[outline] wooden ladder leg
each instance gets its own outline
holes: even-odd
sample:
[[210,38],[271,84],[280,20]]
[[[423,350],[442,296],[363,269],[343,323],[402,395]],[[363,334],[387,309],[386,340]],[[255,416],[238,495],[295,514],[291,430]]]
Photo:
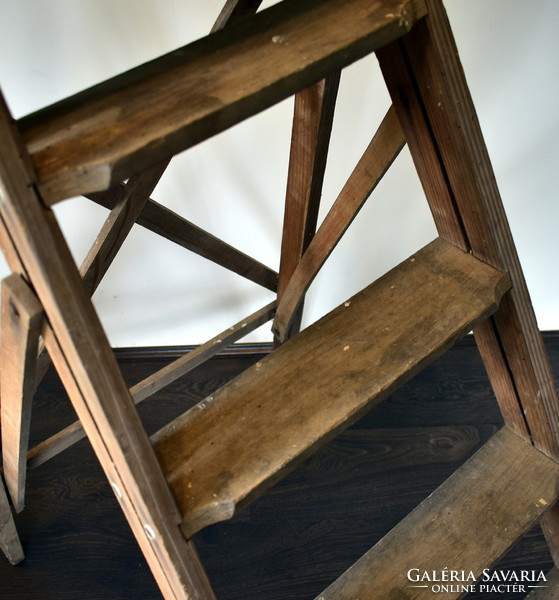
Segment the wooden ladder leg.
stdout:
[[10,562],[15,565],[24,559],[24,554],[17,532],[5,489],[3,483],[0,478],[0,547]]
[[[537,324],[518,257],[474,108],[445,11],[441,0],[427,0],[428,16],[401,40],[378,52],[379,61],[401,122],[440,235],[484,261],[510,274],[513,288],[492,318],[476,330],[476,340],[507,425],[553,459],[559,460],[559,401],[549,362]],[[544,518],[544,529],[554,557],[559,556],[559,534],[559,521],[553,509]]]
[[37,353],[43,317],[42,307],[20,275],[14,274],[2,281],[1,344],[0,348],[2,451],[4,478],[16,512],[20,512],[24,505],[26,473],[26,465]]
[[[180,516],[151,444],[137,413],[112,351],[52,211],[44,206],[34,187],[34,175],[26,161],[27,155],[6,106],[3,101],[0,107],[0,135],[4,141],[0,153],[0,212],[11,244],[44,310],[51,328],[45,328],[45,344],[62,379],[92,445],[130,523],[131,527],[165,597],[175,599],[210,600],[214,598],[210,585],[190,543],[184,539],[179,529]],[[8,256],[12,250],[8,245],[4,251]]]

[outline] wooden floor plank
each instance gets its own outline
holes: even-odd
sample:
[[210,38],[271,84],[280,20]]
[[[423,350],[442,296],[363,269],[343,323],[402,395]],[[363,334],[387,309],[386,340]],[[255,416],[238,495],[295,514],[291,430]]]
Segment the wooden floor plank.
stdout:
[[508,277],[439,239],[433,242],[362,292],[294,338],[229,384],[165,427],[153,439],[158,456],[183,514],[183,528],[187,536],[211,523],[231,517],[238,508],[251,500],[329,439],[345,428],[447,349],[479,320],[492,312],[508,287]]
[[245,20],[32,115],[19,122],[39,180],[39,188],[44,201],[50,204],[63,198],[102,190],[217,133],[315,83],[333,70],[340,69],[406,33],[425,12],[423,0],[331,0],[327,2],[315,0],[287,0]]
[[[466,591],[463,587],[474,586],[475,580],[469,579],[471,571],[476,578],[501,557],[557,499],[557,480],[559,465],[504,427],[468,461],[343,575],[320,595],[316,600],[375,600],[382,598],[431,599],[434,593],[445,600],[462,597]],[[446,584],[441,580],[444,569],[448,571],[466,572],[466,576],[456,576],[460,582],[447,580]]]

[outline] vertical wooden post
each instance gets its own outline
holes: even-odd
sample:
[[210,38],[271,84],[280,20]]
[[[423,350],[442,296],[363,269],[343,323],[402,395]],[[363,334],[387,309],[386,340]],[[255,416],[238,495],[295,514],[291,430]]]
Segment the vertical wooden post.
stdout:
[[[488,263],[509,273],[514,287],[493,317],[475,332],[478,345],[507,425],[553,459],[559,460],[559,401],[549,362],[537,324],[524,278],[475,111],[446,14],[441,0],[427,0],[428,16],[416,25],[408,35],[377,53],[393,101],[399,112],[401,122],[440,235]],[[553,551],[559,556],[559,536],[547,536]],[[551,510],[545,518],[553,520]]]
[[2,451],[4,478],[15,509],[18,513],[23,509],[26,477],[26,466],[35,372],[42,321],[42,307],[21,276],[14,274],[2,281],[2,298],[0,356],[1,419],[2,429]]
[[[313,86],[302,91],[295,95],[294,113],[285,207],[278,286],[278,304],[300,260],[315,233],[317,222],[335,105],[341,73],[337,72]],[[296,316],[290,319],[292,323],[288,336],[295,334],[300,328],[302,305],[300,305]]]

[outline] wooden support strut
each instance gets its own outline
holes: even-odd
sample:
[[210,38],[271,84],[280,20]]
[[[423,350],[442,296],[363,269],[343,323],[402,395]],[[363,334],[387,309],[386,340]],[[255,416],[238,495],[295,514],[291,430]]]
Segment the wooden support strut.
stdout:
[[27,454],[34,387],[37,352],[43,319],[42,306],[19,274],[13,274],[2,281],[1,344],[0,344],[2,453],[4,478],[16,512],[20,512],[24,505]]
[[169,598],[209,599],[214,596],[200,565],[195,561],[185,562],[192,553],[177,527],[178,519],[175,504],[116,363],[115,359],[62,235],[50,210],[44,208],[34,189],[33,175],[22,158],[26,155],[6,106],[2,104],[0,114],[0,134],[4,142],[1,150],[0,171],[0,212],[16,250],[56,336],[50,334],[44,341],[62,378],[90,441],[108,477],[120,490],[120,501],[124,511],[164,594]]
[[296,267],[283,293],[278,301],[278,307],[274,324],[274,334],[281,343],[287,339],[293,319],[305,293],[317,274],[363,205],[403,147],[405,140],[395,112],[391,107],[380,126],[317,232]]
[[[327,157],[333,121],[335,104],[340,78],[340,72],[336,72],[317,84],[296,94],[295,99],[292,136],[285,205],[278,287],[278,304],[280,304],[286,288],[303,255],[315,233],[317,222]],[[284,337],[297,333],[300,328],[302,313],[302,299],[290,320],[290,328]]]

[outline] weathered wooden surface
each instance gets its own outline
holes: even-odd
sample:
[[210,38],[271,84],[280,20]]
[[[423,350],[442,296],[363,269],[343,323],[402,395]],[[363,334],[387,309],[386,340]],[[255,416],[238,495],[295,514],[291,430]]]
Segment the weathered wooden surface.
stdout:
[[309,286],[367,199],[401,150],[405,142],[395,111],[390,109],[368,147],[359,161],[347,182],[293,271],[281,295],[278,294],[278,308],[274,324],[274,331],[277,339],[282,342],[286,340],[294,316]]
[[124,187],[124,191],[119,185],[106,193],[117,196],[114,208],[112,209],[94,243],[80,267],[80,272],[86,288],[92,296],[119,251],[168,165],[168,161],[164,161],[149,168],[141,174],[133,176]]
[[[441,0],[427,0],[429,17],[420,22],[405,38],[379,51],[377,55],[395,105],[398,111],[410,150],[425,190],[440,234],[484,261],[509,273],[514,287],[492,319],[492,326],[486,325],[476,332],[489,374],[509,425],[521,435],[529,436],[537,447],[550,456],[559,458],[559,399],[538,328],[522,271],[475,110],[467,85],[447,17]],[[516,391],[513,401],[507,394],[513,387]]]
[[[150,198],[137,219],[138,224],[163,237],[256,283],[272,291],[277,291],[278,273],[207,232]],[[102,192],[88,195],[91,200],[111,210],[116,206],[117,199],[110,194]],[[125,194],[125,185],[120,185],[121,194]]]
[[50,203],[65,197],[102,190],[213,135],[299,91],[406,33],[425,12],[422,0],[332,0],[328,2],[313,0],[296,0],[284,2],[212,35],[21,120],[20,125],[38,177],[39,188],[45,202]]
[[450,346],[480,320],[493,312],[509,284],[507,277],[441,240],[436,240],[314,325],[301,333],[245,373],[159,432],[154,438],[155,448],[183,515],[183,529],[187,536],[210,523],[232,517],[238,505],[246,503],[282,476],[287,470],[364,413]]
[[[402,41],[390,45],[378,52],[379,61],[394,102],[398,109],[410,150],[428,198],[439,233],[482,260],[511,274],[513,289],[490,320],[474,332],[495,392],[509,426],[549,456],[559,460],[559,397],[538,327],[528,291],[479,124],[446,14],[441,0],[427,0],[429,15]],[[559,565],[559,510],[552,510],[542,517],[542,526]]]
[[[316,600],[377,600],[381,598],[432,599],[434,592],[429,581],[411,581],[407,576],[410,569],[417,569],[420,574],[455,570],[471,572],[478,578],[484,569],[494,564],[509,548],[557,499],[557,481],[559,466],[510,430],[503,428],[468,461],[343,575],[320,595]],[[437,592],[436,596],[446,599],[463,597],[465,591],[455,582],[447,581],[450,591]]]
[[43,316],[42,307],[20,275],[13,274],[2,281],[2,302],[0,359],[1,421],[2,445],[2,457],[4,478],[16,512],[20,512],[24,506],[25,486],[27,467],[27,454],[35,377],[35,371]]
[[[232,344],[272,318],[275,311],[275,301],[254,313],[212,339],[180,357],[168,365],[152,374],[133,386],[130,390],[134,402],[138,404],[173,382]],[[85,432],[79,421],[71,424],[31,449],[27,454],[28,468],[36,468],[72,445],[85,437]]]
[[109,479],[114,485],[122,507],[165,597],[205,599],[214,597],[202,569],[196,560],[194,551],[181,535],[176,526],[177,513],[175,505],[102,328],[52,212],[44,207],[34,188],[33,174],[27,163],[25,150],[3,99],[0,109],[0,132],[3,142],[0,152],[0,212],[15,249],[55,334],[45,331],[45,345],[67,389],[81,421]]

